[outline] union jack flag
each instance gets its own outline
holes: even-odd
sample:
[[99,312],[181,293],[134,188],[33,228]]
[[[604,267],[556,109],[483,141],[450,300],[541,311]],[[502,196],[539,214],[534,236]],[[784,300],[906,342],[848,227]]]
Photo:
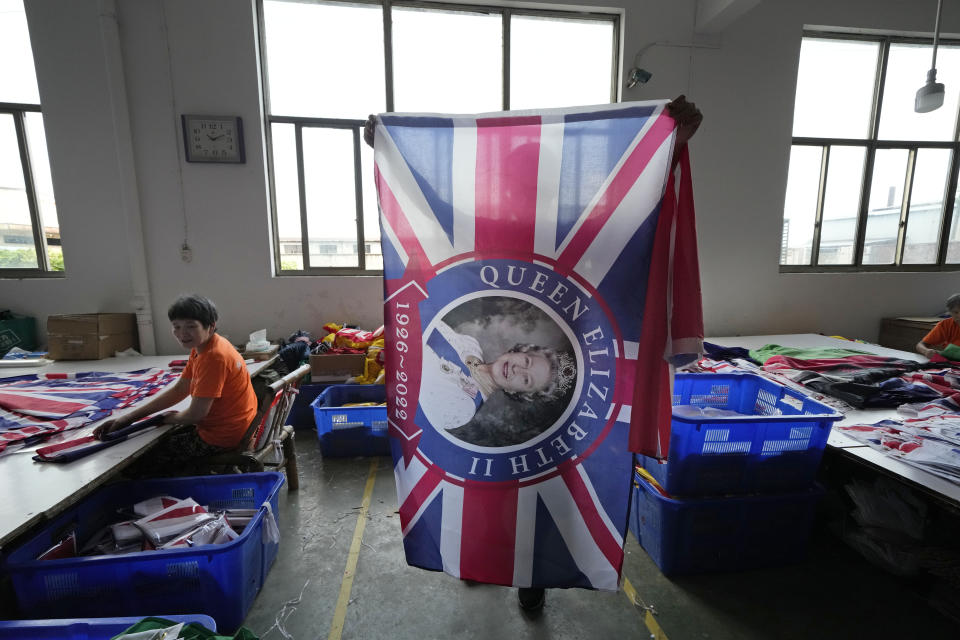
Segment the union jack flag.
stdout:
[[[665,356],[702,338],[693,218],[679,215],[671,167],[676,126],[662,101],[579,108],[463,116],[385,114],[378,118],[375,139],[375,174],[380,206],[384,265],[388,414],[405,550],[409,564],[477,581],[513,586],[618,588],[632,477],[632,449],[665,457],[670,422],[660,420],[670,401]],[[511,331],[524,343],[549,342],[549,384],[533,388],[536,373],[521,380],[539,393],[511,396],[497,391],[510,374],[516,360],[501,356]],[[682,157],[680,200],[690,199],[688,163]],[[530,411],[515,397],[538,398]],[[534,367],[528,344],[523,367]]]
[[44,437],[66,430],[78,428],[109,416],[113,411],[127,407],[159,391],[180,375],[163,369],[154,368],[124,373],[93,372],[66,374],[35,374],[0,379],[0,453],[11,443]]

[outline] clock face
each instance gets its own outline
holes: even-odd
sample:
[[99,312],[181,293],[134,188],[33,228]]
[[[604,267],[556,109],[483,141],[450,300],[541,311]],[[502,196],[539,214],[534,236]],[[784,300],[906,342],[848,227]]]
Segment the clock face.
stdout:
[[245,161],[243,145],[241,120],[237,117],[208,117],[183,115],[184,140],[187,160],[191,162],[217,162],[240,163]]

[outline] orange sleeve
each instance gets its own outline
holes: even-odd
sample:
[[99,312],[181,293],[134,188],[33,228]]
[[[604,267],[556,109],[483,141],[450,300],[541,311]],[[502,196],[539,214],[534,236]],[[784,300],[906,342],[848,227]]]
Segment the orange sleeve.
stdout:
[[222,393],[228,370],[228,362],[218,353],[213,352],[202,358],[198,358],[193,372],[190,389],[191,396],[205,398],[219,398]]
[[191,353],[184,368],[180,374],[181,378],[187,379],[191,379],[195,374],[194,370],[195,368],[194,364],[195,362],[195,355],[192,350]]

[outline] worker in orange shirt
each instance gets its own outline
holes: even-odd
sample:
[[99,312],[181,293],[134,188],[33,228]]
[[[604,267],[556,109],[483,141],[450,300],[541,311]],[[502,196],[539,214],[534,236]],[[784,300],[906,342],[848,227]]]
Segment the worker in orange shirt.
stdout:
[[960,294],[953,294],[946,301],[946,308],[951,317],[942,320],[916,345],[916,349],[920,354],[930,358],[951,344],[960,346]]
[[207,298],[195,294],[178,298],[169,308],[168,315],[174,335],[184,349],[190,349],[189,359],[179,379],[169,388],[149,401],[118,418],[106,421],[95,429],[94,434],[98,438],[127,426],[140,419],[162,411],[190,397],[190,405],[185,409],[164,414],[164,424],[191,425],[188,429],[171,432],[151,454],[152,468],[173,469],[187,461],[212,455],[236,448],[241,442],[257,411],[257,399],[244,360],[231,343],[216,333],[218,315],[215,305]]

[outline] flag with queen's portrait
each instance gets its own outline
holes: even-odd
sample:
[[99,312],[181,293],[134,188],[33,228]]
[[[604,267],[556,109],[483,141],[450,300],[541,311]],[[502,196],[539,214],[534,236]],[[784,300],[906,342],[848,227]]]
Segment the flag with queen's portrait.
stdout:
[[382,114],[375,133],[375,177],[379,199],[384,265],[388,415],[404,547],[409,564],[477,581],[513,586],[618,588],[632,479],[632,451],[665,458],[669,436],[670,356],[699,351],[702,329],[689,165],[685,149],[674,159],[675,123],[661,101],[576,108],[474,115]]

